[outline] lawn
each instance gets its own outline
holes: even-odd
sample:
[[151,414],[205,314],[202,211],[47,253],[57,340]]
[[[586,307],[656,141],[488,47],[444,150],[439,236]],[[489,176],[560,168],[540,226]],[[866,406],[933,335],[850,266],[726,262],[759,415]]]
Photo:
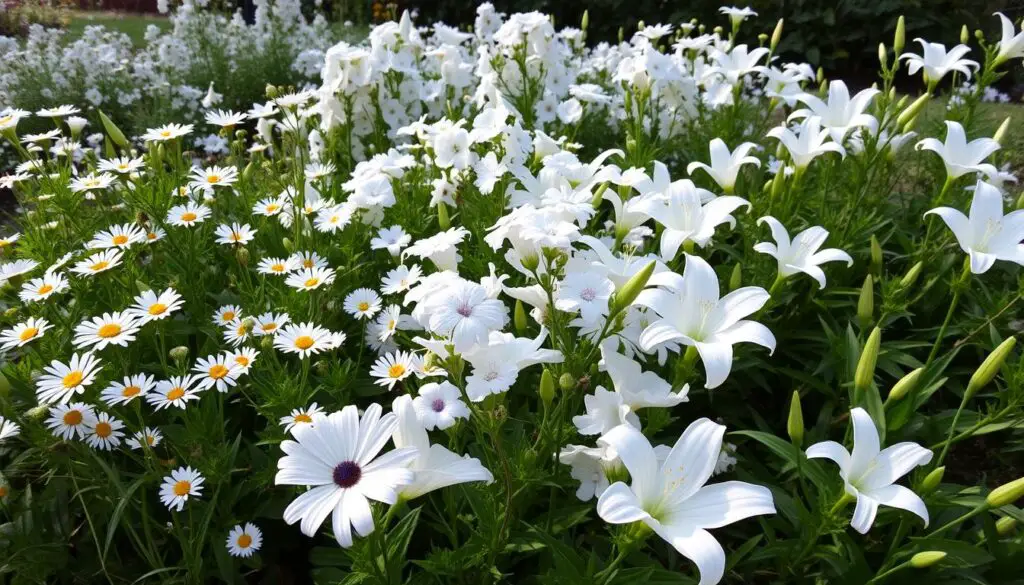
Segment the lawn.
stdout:
[[69,38],[76,38],[82,34],[87,26],[100,25],[127,34],[137,48],[145,44],[144,38],[147,27],[152,24],[157,26],[164,30],[169,29],[171,25],[168,18],[156,15],[112,12],[72,11],[67,25],[67,29]]

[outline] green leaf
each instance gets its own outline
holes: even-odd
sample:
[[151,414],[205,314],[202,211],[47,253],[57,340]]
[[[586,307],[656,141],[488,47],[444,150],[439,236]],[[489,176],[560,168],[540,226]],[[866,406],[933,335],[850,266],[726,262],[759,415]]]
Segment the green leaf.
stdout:
[[406,555],[411,538],[419,521],[421,508],[416,508],[411,511],[402,518],[387,534],[387,543],[389,554],[389,560],[398,564],[391,569],[395,571],[400,571],[405,562]]

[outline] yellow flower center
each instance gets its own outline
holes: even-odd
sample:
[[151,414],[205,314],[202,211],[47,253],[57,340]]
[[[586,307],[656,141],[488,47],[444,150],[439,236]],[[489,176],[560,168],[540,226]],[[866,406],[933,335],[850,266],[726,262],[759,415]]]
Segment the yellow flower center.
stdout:
[[122,396],[127,398],[131,398],[137,396],[141,391],[141,387],[132,385],[130,386],[126,386],[122,391]]
[[304,286],[308,287],[312,287],[316,286],[319,282],[319,278],[311,278],[307,280],[306,280],[304,284]]
[[285,270],[285,265],[280,263],[276,263],[271,266],[271,271],[276,272],[284,272]]
[[149,314],[154,316],[163,314],[167,309],[167,305],[157,302],[159,303],[155,303],[149,307],[148,312]]
[[181,398],[185,395],[185,390],[181,387],[173,387],[166,395],[166,400],[171,401],[177,400]]
[[94,431],[95,435],[100,438],[107,438],[112,434],[113,430],[110,424],[106,422],[98,422],[95,426]]
[[312,419],[309,415],[304,413],[300,413],[294,417],[294,423],[311,423]]
[[4,498],[9,494],[7,486],[3,485],[0,485],[0,499]]
[[157,238],[157,234],[154,232],[149,232],[147,235],[147,239],[150,240],[156,240]]
[[392,378],[396,378],[400,377],[405,374],[406,370],[405,366],[401,364],[395,364],[388,368],[388,376]]
[[38,291],[37,289],[37,294],[43,295],[48,293],[52,291],[53,290],[53,286],[48,284],[44,284],[43,286],[39,287]]
[[234,320],[235,316],[235,312],[231,311],[225,311],[221,316],[222,320],[227,321],[229,321]]
[[275,204],[270,204],[266,206],[265,210],[269,213],[273,213],[279,209],[279,205]]
[[12,243],[10,240],[6,239],[2,239],[1,241],[0,239],[0,248],[5,247],[11,244]]
[[252,537],[247,534],[243,533],[238,537],[237,542],[238,547],[243,548],[247,548],[251,545],[252,541]]
[[246,367],[249,365],[250,361],[246,356],[240,355],[234,358],[234,362],[244,367]]
[[299,349],[304,350],[308,349],[314,345],[314,340],[312,337],[303,335],[295,339],[294,343]]
[[359,311],[366,311],[368,310],[370,306],[368,302],[363,301],[358,304],[357,307]]
[[216,184],[220,182],[222,178],[218,175],[209,175],[207,178],[208,183],[212,184]]
[[70,410],[64,414],[62,419],[64,424],[68,426],[76,426],[82,423],[83,419],[83,416],[81,412],[77,410]]
[[208,372],[208,376],[213,379],[221,379],[228,375],[229,371],[224,365],[216,364],[210,368]]
[[195,213],[191,212],[187,212],[181,215],[181,220],[186,222],[193,221],[197,219],[197,215]]
[[114,323],[110,323],[104,325],[97,330],[97,335],[102,338],[111,338],[116,336],[121,333],[122,329],[120,325]]
[[148,445],[152,447],[155,443],[155,438],[151,435],[147,435],[146,434],[145,439]]
[[19,340],[23,342],[31,339],[35,337],[38,333],[38,328],[32,327],[27,327],[21,332],[19,336]]
[[192,486],[191,482],[184,480],[182,480],[175,483],[173,487],[173,492],[175,496],[182,497],[187,495],[190,493]]
[[118,246],[126,244],[129,240],[128,236],[122,234],[116,236],[112,239],[112,243]]
[[231,237],[230,237],[232,241],[237,242],[241,240],[242,239],[242,235],[240,233],[236,232],[232,232]]
[[310,259],[305,259],[302,264],[304,268],[313,268],[314,266],[314,262]]
[[160,136],[165,138],[170,137],[172,133],[168,130],[164,130],[160,132]]
[[81,383],[84,378],[83,372],[75,370],[69,373],[63,377],[62,382],[63,386],[69,389],[77,386]]
[[264,324],[261,328],[264,332],[268,332],[273,331],[279,326],[275,323],[270,323]]
[[106,261],[100,261],[93,264],[90,268],[93,271],[100,271],[107,268],[110,264]]

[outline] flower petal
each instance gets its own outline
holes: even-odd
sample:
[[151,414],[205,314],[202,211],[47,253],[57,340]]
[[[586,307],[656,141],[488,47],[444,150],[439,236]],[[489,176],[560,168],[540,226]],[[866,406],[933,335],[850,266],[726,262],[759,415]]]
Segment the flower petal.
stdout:
[[625,524],[650,519],[649,514],[642,509],[640,501],[633,492],[623,482],[616,482],[610,486],[601,494],[597,504],[597,512],[602,519],[611,524]]
[[666,485],[674,486],[671,497],[677,501],[683,501],[697,492],[709,479],[717,463],[726,427],[716,423],[707,418],[702,418],[691,423],[677,441],[662,466],[663,480]]
[[851,456],[849,477],[852,481],[860,478],[870,467],[880,452],[879,436],[876,425],[868,413],[862,407],[851,410],[850,419],[853,426],[854,446]]
[[726,563],[726,555],[719,542],[708,531],[689,525],[677,525],[663,524],[656,522],[648,522],[655,532],[676,549],[679,553],[693,561],[697,567],[700,577],[698,585],[713,585],[719,582],[723,577]]
[[[629,472],[631,479],[631,489],[636,495],[640,502],[647,502],[654,501],[661,497],[663,481],[659,474],[659,465],[652,446],[646,437],[637,429],[627,424],[623,424],[612,429],[598,439],[598,444],[610,446],[614,450]],[[717,452],[715,456],[717,462]]]
[[912,442],[903,442],[891,446],[881,451],[875,459],[874,465],[866,475],[859,482],[860,489],[868,492],[892,484],[918,466],[926,464],[931,461],[933,455],[932,451]]
[[924,502],[918,495],[908,488],[898,485],[893,484],[865,492],[865,495],[875,500],[880,504],[908,511],[920,517],[924,522],[924,526],[927,527],[929,523],[929,516],[927,508]]
[[673,520],[683,520],[705,529],[721,527],[755,515],[773,514],[776,512],[771,492],[766,487],[738,481],[728,481],[716,484],[703,486],[694,494],[683,502],[672,516]]

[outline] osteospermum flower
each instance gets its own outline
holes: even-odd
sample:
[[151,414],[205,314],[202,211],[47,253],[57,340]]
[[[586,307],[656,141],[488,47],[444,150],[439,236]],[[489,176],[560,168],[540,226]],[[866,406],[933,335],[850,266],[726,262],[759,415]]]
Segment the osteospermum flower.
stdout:
[[65,440],[70,440],[76,436],[80,439],[85,437],[88,426],[96,417],[92,407],[84,403],[75,402],[70,404],[53,406],[49,412],[50,416],[45,423],[54,435]]
[[101,450],[109,450],[119,445],[124,434],[121,430],[124,426],[122,422],[110,416],[107,412],[99,412],[95,418],[85,423],[85,440],[89,446]]
[[381,299],[377,293],[371,289],[365,288],[360,288],[348,294],[345,299],[343,306],[344,310],[355,318],[360,319],[368,319],[374,316],[381,308]]
[[111,406],[126,404],[137,398],[145,398],[148,394],[155,386],[153,375],[139,374],[124,377],[122,382],[112,381],[101,393],[100,398],[107,404]]
[[185,227],[191,227],[197,223],[201,223],[210,216],[211,212],[210,208],[204,205],[193,202],[189,202],[185,204],[172,207],[168,212],[167,218],[167,222],[174,226]]
[[308,424],[312,424],[318,419],[326,416],[324,410],[315,402],[309,405],[308,407],[293,409],[289,415],[281,418],[279,423],[284,427],[284,431],[288,432],[297,426]]
[[183,125],[175,123],[171,123],[155,128],[148,129],[146,133],[141,136],[142,140],[148,142],[153,141],[160,142],[172,140],[190,134],[193,130],[193,124]]
[[222,326],[226,326],[231,324],[242,316],[242,309],[236,305],[223,305],[213,314],[213,322],[217,325]]
[[257,230],[251,228],[249,224],[240,224],[236,222],[230,225],[224,224],[218,226],[215,231],[215,235],[217,236],[216,243],[228,245],[244,245],[252,241]]
[[259,353],[256,349],[245,347],[247,348],[242,348],[237,351],[228,353],[230,360],[235,366],[239,368],[240,372],[244,374],[248,373],[250,368],[259,354]]
[[253,334],[257,336],[276,334],[282,327],[290,322],[290,316],[286,313],[276,314],[272,312],[267,312],[255,318],[253,329]]
[[85,275],[90,275],[100,273],[120,265],[122,260],[123,254],[120,250],[112,249],[107,249],[92,255],[83,260],[78,262],[72,267],[71,271],[78,274]]
[[142,448],[143,443],[147,444],[150,449],[156,446],[162,441],[162,434],[158,429],[154,429],[146,426],[142,431],[134,433],[133,436],[125,441],[129,448],[134,450]]
[[192,387],[196,380],[193,376],[174,376],[169,379],[157,382],[155,389],[146,395],[146,400],[158,410],[173,406],[181,409],[185,409],[188,401],[197,400],[199,396],[199,389]]
[[97,249],[116,248],[127,248],[136,243],[145,241],[146,237],[146,233],[142,228],[135,224],[124,224],[120,225],[111,226],[108,230],[97,233],[90,242],[86,244],[87,248]]
[[75,337],[73,343],[76,348],[85,348],[93,346],[94,350],[100,350],[110,345],[115,345],[127,347],[128,343],[135,340],[135,336],[141,325],[132,315],[126,312],[107,313],[82,322],[75,329]]
[[197,498],[201,496],[203,484],[205,480],[199,472],[190,467],[179,467],[164,478],[159,492],[161,501],[171,510],[181,511],[190,497]]
[[53,360],[49,366],[45,367],[45,374],[39,377],[36,383],[37,398],[42,405],[57,402],[63,404],[68,402],[74,395],[84,392],[85,388],[92,384],[100,370],[101,361],[91,353],[75,353],[67,365],[57,360]]
[[12,420],[9,420],[2,416],[0,416],[0,441],[15,437],[20,434],[20,426]]
[[247,523],[243,526],[237,524],[228,534],[226,545],[229,553],[233,556],[247,558],[251,556],[261,548],[262,544],[262,534],[258,527],[251,523]]
[[181,296],[171,287],[158,294],[149,289],[134,298],[134,303],[126,312],[136,318],[140,325],[153,321],[165,319],[182,307],[184,302]]
[[394,385],[412,375],[416,369],[414,354],[398,351],[386,354],[378,358],[370,370],[370,376],[376,378],[375,383],[383,386],[387,386],[389,390],[393,389]]
[[306,358],[311,354],[315,354],[335,348],[333,333],[312,323],[303,323],[301,324],[293,324],[285,326],[274,338],[274,347],[286,353],[298,353],[300,358]]
[[203,390],[215,387],[219,392],[227,392],[230,387],[235,385],[242,371],[233,362],[227,354],[222,354],[199,359],[192,371],[197,373],[194,377],[197,381],[198,389]]
[[334,270],[330,268],[321,268],[304,269],[290,274],[286,280],[286,284],[291,287],[300,290],[307,291],[316,289],[330,284],[334,281],[336,274]]
[[47,320],[40,318],[29,318],[28,320],[13,327],[0,332],[0,345],[5,349],[24,346],[26,344],[42,337],[46,331],[52,327]]
[[264,258],[258,263],[257,268],[258,272],[262,274],[277,275],[287,275],[298,267],[298,264],[290,258],[286,259],[278,258]]

